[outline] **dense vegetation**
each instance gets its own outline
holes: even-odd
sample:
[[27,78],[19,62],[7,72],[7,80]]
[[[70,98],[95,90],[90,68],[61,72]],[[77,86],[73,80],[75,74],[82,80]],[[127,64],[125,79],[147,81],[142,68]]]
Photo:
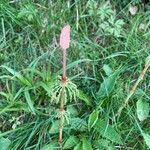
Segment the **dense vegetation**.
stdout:
[[[150,62],[150,32],[149,28],[150,22],[150,9],[148,5],[143,6],[140,0],[127,1],[116,0],[112,1],[80,0],[0,0],[0,102],[0,150],[46,150],[61,149],[58,141],[59,131],[59,116],[58,118],[59,105],[56,101],[59,95],[56,86],[62,73],[62,51],[59,45],[59,38],[61,30],[68,23],[71,28],[71,41],[69,49],[67,51],[67,73],[70,85],[75,89],[71,92],[69,87],[66,99],[69,99],[65,105],[65,120],[64,124],[62,145],[63,149],[86,150],[98,149],[101,150],[128,150],[132,149],[139,150],[144,150],[150,148],[150,126],[149,113],[150,109],[149,105],[150,99],[150,72],[149,70]],[[136,88],[131,90],[137,82],[139,83]],[[126,104],[124,105],[125,98],[129,98]],[[123,106],[121,113],[116,113]],[[145,66],[146,71],[141,73]]]

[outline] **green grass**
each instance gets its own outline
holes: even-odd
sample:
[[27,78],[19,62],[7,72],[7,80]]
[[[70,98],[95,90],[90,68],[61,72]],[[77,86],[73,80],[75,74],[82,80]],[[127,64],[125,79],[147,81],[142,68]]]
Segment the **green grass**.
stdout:
[[[51,147],[56,147],[53,149],[59,149],[58,140],[58,127],[56,115],[56,111],[60,106],[51,103],[51,88],[62,72],[61,66],[62,52],[59,46],[59,37],[62,27],[66,24],[71,25],[71,44],[67,56],[67,72],[68,76],[77,86],[80,91],[77,101],[68,103],[64,108],[70,112],[69,124],[65,123],[63,138],[63,146],[67,147],[65,143],[72,135],[75,143],[69,141],[72,145],[71,149],[91,149],[90,142],[93,149],[126,149],[145,150],[149,148],[144,140],[142,132],[150,134],[149,117],[143,121],[139,121],[136,111],[136,102],[140,99],[149,103],[150,101],[150,73],[148,69],[143,81],[139,85],[135,93],[131,98],[127,107],[123,111],[120,117],[114,117],[132,87],[139,76],[142,69],[144,68],[145,60],[150,54],[150,34],[149,29],[150,7],[144,12],[140,3],[138,3],[140,10],[135,16],[131,16],[128,11],[128,7],[132,2],[116,0],[107,5],[105,1],[98,2],[90,0],[82,0],[68,1],[62,0],[52,1],[33,1],[29,0],[21,1],[15,1],[1,0],[0,3],[0,143],[0,147],[9,145],[9,149],[41,150],[52,149]],[[88,128],[88,119],[90,115],[94,110],[98,113],[98,119],[96,123],[89,132]],[[145,24],[145,29],[138,29],[141,23]],[[108,80],[108,91],[103,87]]]

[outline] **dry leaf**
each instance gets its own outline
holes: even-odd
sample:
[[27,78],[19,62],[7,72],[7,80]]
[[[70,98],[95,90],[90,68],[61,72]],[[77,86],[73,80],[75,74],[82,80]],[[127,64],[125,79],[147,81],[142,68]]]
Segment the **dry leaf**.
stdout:
[[145,30],[146,29],[146,25],[143,23],[142,22],[139,26],[139,30]]
[[136,6],[132,6],[132,4],[129,8],[129,11],[131,15],[136,15],[137,11],[138,11],[138,7]]

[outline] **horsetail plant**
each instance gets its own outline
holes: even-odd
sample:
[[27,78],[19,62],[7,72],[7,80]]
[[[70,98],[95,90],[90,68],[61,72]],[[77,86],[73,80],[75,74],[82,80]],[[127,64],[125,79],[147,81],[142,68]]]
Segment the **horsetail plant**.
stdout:
[[77,86],[68,79],[66,73],[66,61],[67,49],[69,48],[70,38],[70,27],[71,26],[67,25],[62,29],[60,36],[60,46],[63,51],[62,71],[62,77],[58,80],[57,80],[53,86],[52,91],[52,97],[51,102],[58,104],[60,104],[60,106],[59,110],[57,114],[57,118],[58,117],[60,121],[59,126],[59,143],[62,150],[63,133],[64,123],[65,123],[65,119],[68,120],[67,117],[68,116],[66,110],[65,112],[64,105],[69,101],[75,100],[76,102],[76,98],[79,92],[78,91]]

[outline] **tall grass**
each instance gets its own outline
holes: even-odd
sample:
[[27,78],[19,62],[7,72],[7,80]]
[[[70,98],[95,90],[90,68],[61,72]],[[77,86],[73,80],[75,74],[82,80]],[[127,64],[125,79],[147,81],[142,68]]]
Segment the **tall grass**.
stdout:
[[[84,0],[66,1],[62,0],[52,1],[12,1],[4,0],[0,2],[0,133],[0,141],[3,141],[11,150],[20,149],[59,149],[58,140],[59,123],[56,117],[58,104],[51,104],[52,90],[53,85],[58,79],[57,77],[62,74],[61,60],[62,56],[62,52],[59,46],[59,35],[62,28],[67,22],[71,27],[71,41],[67,59],[67,74],[70,78],[78,87],[79,91],[79,95],[76,102],[72,101],[67,103],[65,109],[71,117],[65,123],[64,130],[64,138],[62,142],[63,147],[67,149],[143,149],[147,149],[143,136],[144,132],[150,135],[149,118],[141,122],[138,118],[136,110],[137,108],[136,103],[139,99],[149,103],[150,96],[149,85],[149,69],[128,104],[122,112],[120,117],[115,117],[115,115],[129,93],[131,87],[138,78],[140,73],[144,66],[146,57],[150,55],[149,32],[149,7],[145,13],[140,3],[138,3],[140,10],[135,16],[131,16],[128,12],[128,8],[134,1],[114,1],[109,3],[105,1],[100,1]],[[141,24],[145,25],[144,29],[139,28]]]

